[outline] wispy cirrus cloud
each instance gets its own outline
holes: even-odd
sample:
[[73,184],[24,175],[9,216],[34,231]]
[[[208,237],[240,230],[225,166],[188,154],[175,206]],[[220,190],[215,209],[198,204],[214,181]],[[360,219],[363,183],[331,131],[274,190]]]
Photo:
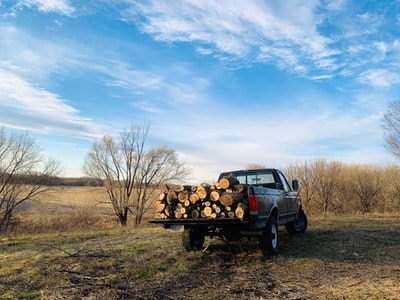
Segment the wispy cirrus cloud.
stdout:
[[[123,14],[126,21],[136,23],[142,31],[150,35],[156,40],[169,43],[180,42],[191,43],[199,54],[211,55],[229,65],[237,67],[244,67],[254,63],[262,63],[271,64],[290,73],[295,73],[311,80],[331,77],[335,75],[356,78],[371,67],[371,61],[385,65],[388,72],[394,72],[398,66],[393,64],[394,57],[398,57],[393,47],[384,47],[396,43],[395,35],[391,34],[389,28],[385,30],[387,9],[399,9],[399,4],[394,1],[384,5],[378,5],[377,11],[371,12],[362,6],[346,1],[337,1],[333,4],[322,1],[282,1],[268,2],[259,0],[247,1],[192,1],[188,0],[166,1],[147,0],[138,2],[125,1],[129,7]],[[384,36],[380,35],[383,29],[389,33]],[[356,14],[348,14],[349,10]]]
[[56,76],[66,75],[70,72],[76,75],[92,64],[86,57],[87,48],[82,44],[74,50],[75,42],[71,48],[58,40],[47,40],[7,23],[0,23],[0,105],[1,125],[36,132],[69,134],[73,136],[86,137],[100,136],[102,126],[90,119],[83,117],[77,109],[56,93],[47,90],[45,88],[57,86]]
[[386,69],[370,69],[363,72],[358,76],[358,80],[359,82],[374,86],[376,87],[387,88],[393,85],[397,85],[400,84],[400,75],[398,72],[394,72]]
[[79,137],[97,137],[101,136],[101,126],[97,125],[90,119],[79,116],[79,111],[66,103],[66,101],[56,94],[44,90],[34,86],[20,77],[6,70],[0,69],[0,96],[2,109],[0,113],[1,126],[4,126],[45,133],[56,133],[67,134]]
[[[324,59],[338,52],[329,48],[330,39],[318,33],[317,27],[322,19],[314,13],[319,1],[306,1],[276,2],[269,4],[264,1],[232,1],[228,3],[224,1],[186,1],[180,0],[175,2],[157,1],[146,1],[134,4],[124,12],[125,18],[138,24],[143,31],[151,35],[157,40],[168,42],[189,42],[195,44],[199,52],[205,54],[210,53],[223,59],[236,60],[242,60],[246,62],[271,62],[278,59],[278,65],[283,68],[290,68],[299,64],[299,57],[303,56],[302,62],[307,70],[312,68],[315,61]],[[330,69],[335,68],[335,63],[333,59],[324,62]]]
[[22,0],[17,2],[17,7],[20,7],[25,6],[31,8],[37,8],[40,12],[49,13],[55,13],[68,16],[71,16],[76,10],[72,5],[70,1],[71,0]]
[[49,40],[38,36],[32,32],[28,32],[16,26],[11,25],[7,23],[0,23],[0,67],[7,68],[18,74],[27,78],[32,78],[37,82],[43,80],[55,74],[66,73],[72,69],[77,70],[82,67],[87,67],[86,65],[91,63],[87,59],[89,56],[90,49],[84,45],[71,41],[60,39]]
[[131,94],[135,100],[131,101],[133,106],[147,112],[156,113],[160,112],[168,106],[174,108],[186,105],[194,105],[205,101],[204,97],[207,93],[207,89],[210,84],[208,79],[198,75],[186,65],[175,62],[163,62],[156,68],[135,68],[118,58],[110,59],[104,59],[98,58],[96,66],[92,67],[108,76],[104,81],[107,86],[124,90]]
[[[379,5],[374,13],[360,5],[347,1],[336,1],[332,4],[317,0],[307,1],[298,0],[271,2],[259,0],[242,1],[238,0],[228,1],[221,0],[213,1],[206,0],[202,1],[185,0],[167,1],[152,0],[136,1],[127,0],[115,1],[100,1],[95,5],[88,3],[84,5],[66,0],[20,0],[16,6],[36,8],[41,12],[52,12],[69,16],[84,9],[96,11],[101,6],[107,7],[110,14],[121,13],[120,17],[127,22],[136,24],[144,33],[151,35],[157,41],[169,43],[184,42],[192,44],[197,52],[202,55],[211,55],[231,67],[239,68],[258,63],[271,64],[278,68],[312,80],[338,76],[358,78],[361,73],[374,68],[371,63],[378,63],[384,66],[388,72],[397,72],[399,55],[394,46],[397,40],[386,25],[386,14],[389,9],[399,9],[399,4],[394,1]],[[388,33],[384,37],[380,33],[383,29]]]
[[[204,93],[208,84],[208,79],[197,76],[184,64],[166,62],[156,68],[136,68],[113,51],[99,52],[76,40],[67,43],[57,39],[45,40],[17,27],[6,24],[0,24],[0,68],[2,77],[6,79],[0,87],[2,98],[0,105],[4,114],[9,111],[2,121],[3,126],[17,127],[17,123],[20,128],[44,132],[56,131],[63,132],[77,130],[78,134],[88,136],[98,135],[102,127],[93,120],[85,119],[73,104],[66,105],[68,99],[62,99],[56,93],[44,90],[59,85],[57,78],[79,77],[94,73],[98,80],[108,87],[110,95],[114,93],[119,94],[124,90],[129,96],[132,107],[151,114],[165,112],[166,108],[172,109],[184,105],[191,105],[204,99]],[[77,104],[75,99],[71,99],[73,103]],[[16,118],[20,122],[14,122]]]

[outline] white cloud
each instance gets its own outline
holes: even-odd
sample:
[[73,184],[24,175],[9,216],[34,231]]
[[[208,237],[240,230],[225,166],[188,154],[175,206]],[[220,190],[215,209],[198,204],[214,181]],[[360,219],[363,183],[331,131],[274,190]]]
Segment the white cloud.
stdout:
[[0,67],[6,68],[26,78],[30,78],[36,81],[46,80],[49,76],[55,73],[64,74],[74,69],[75,71],[80,67],[84,67],[91,62],[87,60],[89,49],[85,46],[70,40],[66,41],[61,39],[56,39],[50,40],[40,37],[35,36],[33,33],[22,30],[14,26],[0,23]]
[[178,107],[199,103],[204,101],[204,96],[209,85],[209,79],[196,75],[190,67],[178,62],[164,62],[155,69],[137,69],[118,58],[107,60],[99,58],[96,65],[93,68],[107,75],[106,85],[122,89],[133,95],[136,100],[132,101],[133,106],[147,112],[158,113],[167,106]]
[[34,86],[20,77],[8,71],[0,69],[0,97],[1,101],[0,106],[2,111],[0,114],[1,126],[4,126],[45,133],[52,133],[69,134],[73,136],[90,137],[97,137],[101,136],[101,128],[94,124],[92,120],[78,116],[80,111],[69,105],[57,95]]
[[131,104],[136,108],[138,108],[143,111],[151,113],[160,113],[163,111],[156,105],[148,101],[135,101]]
[[[154,36],[156,40],[171,42],[181,41],[195,43],[199,43],[198,48],[199,53],[209,54],[212,49],[215,55],[224,57],[228,56],[237,60],[254,61],[254,56],[259,61],[263,59],[267,62],[271,62],[270,58],[278,59],[278,64],[286,68],[295,67],[300,57],[303,56],[303,62],[311,65],[336,53],[327,47],[331,41],[318,33],[317,27],[321,20],[314,12],[318,5],[318,1],[308,1],[274,2],[269,4],[264,1],[230,1],[228,6],[225,1],[188,1],[179,0],[171,2],[157,1],[147,1],[134,4],[125,14],[125,18],[138,22],[143,31]],[[335,69],[335,60],[330,59],[328,68]],[[287,60],[289,54],[293,59]],[[327,60],[323,65],[327,65]]]
[[357,78],[359,82],[377,87],[387,88],[393,85],[400,84],[400,74],[384,69],[370,69],[372,70],[367,70],[361,73]]
[[[187,42],[192,44],[200,54],[211,55],[228,65],[235,67],[246,67],[253,63],[263,63],[272,64],[280,69],[313,79],[316,73],[325,73],[329,79],[329,74],[335,74],[346,77],[354,77],[371,67],[371,62],[381,64],[381,69],[393,70],[398,67],[398,40],[390,33],[381,36],[380,32],[386,31],[386,18],[389,13],[383,5],[378,5],[376,11],[367,11],[364,7],[350,1],[342,1],[328,2],[315,0],[311,1],[267,1],[255,0],[247,1],[235,0],[227,2],[222,0],[212,1],[177,0],[173,1],[148,0],[137,2],[125,1],[129,8],[124,11],[124,19],[137,24],[142,31],[152,36],[156,40],[169,43],[178,42]],[[397,80],[393,79],[386,82],[388,84],[396,84]],[[374,83],[366,79],[365,83]]]
[[71,4],[69,0],[21,0],[18,5],[21,6],[26,6],[31,8],[36,7],[39,11],[47,13],[57,13],[62,15],[71,16],[75,11],[75,9]]

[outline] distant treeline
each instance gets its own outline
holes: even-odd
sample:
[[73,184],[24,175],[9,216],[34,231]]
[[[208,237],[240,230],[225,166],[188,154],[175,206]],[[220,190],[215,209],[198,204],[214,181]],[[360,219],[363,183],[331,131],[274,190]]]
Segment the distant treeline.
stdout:
[[400,167],[396,165],[379,166],[364,164],[347,164],[337,161],[329,161],[321,159],[295,163],[291,165],[285,172],[291,180],[295,178],[300,181],[300,194],[303,206],[308,213],[312,213],[320,215],[335,214],[362,213],[400,213]]
[[23,174],[10,174],[4,173],[0,175],[0,185],[11,184],[22,184],[35,185],[58,186],[90,186],[94,187],[103,186],[103,181],[96,179],[97,178],[85,177],[72,178],[64,177],[57,177],[45,175]]
[[67,186],[89,186],[94,187],[103,186],[103,182],[95,178],[87,177],[68,178],[66,177],[59,177],[55,179],[54,184],[54,185]]

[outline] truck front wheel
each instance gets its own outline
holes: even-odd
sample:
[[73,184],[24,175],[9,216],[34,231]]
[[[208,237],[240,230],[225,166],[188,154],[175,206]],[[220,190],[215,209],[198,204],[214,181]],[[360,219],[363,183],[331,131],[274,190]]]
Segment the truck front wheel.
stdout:
[[288,233],[293,234],[303,233],[306,231],[308,223],[306,215],[301,207],[300,208],[296,219],[291,222],[287,223],[285,226]]
[[264,255],[269,255],[274,256],[278,255],[278,243],[279,239],[278,238],[278,226],[275,217],[271,216],[268,221],[265,228],[264,228],[259,240],[259,247]]
[[184,247],[187,251],[200,250],[203,248],[204,241],[205,239],[205,235],[203,231],[197,229],[197,230],[193,228],[185,228],[183,232],[182,233],[182,242]]

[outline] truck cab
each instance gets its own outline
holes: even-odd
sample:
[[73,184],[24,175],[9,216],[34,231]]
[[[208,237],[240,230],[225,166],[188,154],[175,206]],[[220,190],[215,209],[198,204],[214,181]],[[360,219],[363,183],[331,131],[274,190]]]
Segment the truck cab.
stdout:
[[274,208],[278,210],[275,214],[279,226],[295,220],[301,204],[298,191],[298,181],[293,179],[291,187],[289,184],[283,173],[277,169],[255,169],[253,170],[240,170],[221,173],[219,176],[218,181],[222,178],[231,177],[235,177],[241,184],[245,184],[250,187],[250,191],[249,195],[255,194],[257,198],[258,208],[255,210],[250,209],[250,213],[262,220],[269,217],[269,214],[274,212]]

